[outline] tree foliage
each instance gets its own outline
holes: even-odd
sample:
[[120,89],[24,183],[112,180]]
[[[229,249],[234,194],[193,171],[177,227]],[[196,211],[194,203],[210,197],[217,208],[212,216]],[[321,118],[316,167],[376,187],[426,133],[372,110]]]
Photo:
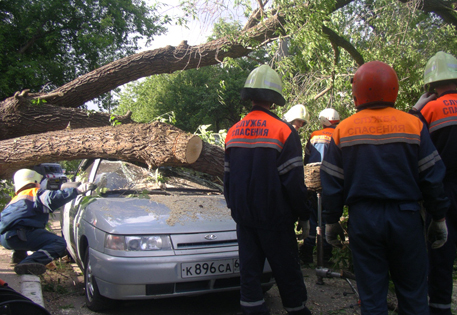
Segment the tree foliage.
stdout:
[[[252,53],[250,58],[228,59],[221,64],[194,69],[178,71],[171,74],[162,74],[149,77],[142,81],[127,84],[119,99],[119,105],[115,112],[116,114],[123,115],[129,111],[133,112],[132,119],[141,123],[149,122],[169,113],[173,112],[173,124],[182,130],[194,132],[202,125],[212,125],[208,128],[216,132],[222,129],[227,129],[237,122],[241,116],[249,110],[251,104],[240,101],[240,91],[244,85],[247,76],[256,66],[267,61],[265,51],[259,50]],[[213,34],[208,38],[208,42],[229,34],[233,34],[241,28],[239,24],[229,24],[222,20],[215,24]]]
[[50,91],[76,78],[105,64],[133,53],[138,50],[140,38],[145,38],[149,41],[165,31],[164,25],[170,18],[158,16],[156,7],[147,7],[144,1],[136,0],[119,0],[115,1],[97,0],[78,0],[74,1],[54,0],[1,0],[0,5],[0,82],[0,99],[4,99],[20,90],[29,89],[33,92]]
[[[168,100],[168,94],[188,97],[193,93],[196,97],[187,99],[194,103],[183,102],[178,98],[169,99],[185,108],[178,121],[183,126],[193,125],[192,116],[198,117],[198,122],[208,126],[207,117],[213,105],[215,115],[223,110],[215,105],[216,98],[205,92],[206,86],[220,96],[222,83],[227,86],[227,80],[218,78],[219,72],[204,67],[217,65],[216,69],[231,69],[230,59],[260,63],[268,63],[282,75],[284,84],[284,95],[287,101],[286,106],[277,109],[278,116],[282,116],[288,108],[297,103],[304,103],[311,113],[311,124],[304,130],[305,134],[318,128],[316,120],[319,111],[326,107],[335,107],[344,119],[355,110],[352,104],[350,79],[358,66],[369,60],[380,60],[392,64],[400,79],[400,92],[396,107],[406,110],[415,102],[422,92],[422,71],[427,60],[440,49],[454,54],[456,45],[457,12],[452,2],[444,0],[317,0],[302,2],[279,0],[268,6],[268,1],[251,2],[234,0],[244,6],[252,4],[259,7],[245,10],[251,14],[241,31],[230,29],[227,36],[220,37],[225,31],[224,27],[217,29],[217,38],[205,44],[189,46],[186,41],[175,47],[168,46],[127,56],[84,74],[51,92],[33,93],[22,91],[0,103],[0,134],[3,140],[14,138],[33,134],[64,129],[69,126],[83,128],[85,124],[78,121],[82,112],[78,108],[86,102],[129,82],[152,75],[171,74],[176,73],[176,78],[165,76],[166,80],[174,82],[169,90],[159,88],[166,85],[161,81],[147,90],[161,89],[160,100]],[[233,73],[227,78],[240,80],[237,88],[235,84],[226,89],[237,95],[248,72],[246,68],[241,68],[247,71],[239,78]],[[32,101],[45,100],[47,104],[34,107]],[[90,126],[96,125],[92,115],[86,115]],[[182,74],[195,68],[194,74],[195,78]],[[155,109],[166,104],[144,104]],[[228,9],[226,2],[232,0],[222,0],[224,10]],[[208,0],[198,0],[206,3],[219,4]],[[11,146],[10,153],[20,152]],[[230,103],[232,108],[240,103]],[[5,2],[0,2],[0,14],[2,6]],[[9,169],[14,169],[14,165],[8,165]],[[35,66],[32,61],[27,67]],[[43,161],[48,157],[39,156]],[[130,112],[125,119],[130,120]],[[193,87],[192,82],[200,83]],[[10,77],[12,84],[17,83]],[[35,75],[42,75],[39,70]]]
[[[402,110],[409,110],[423,92],[423,73],[427,60],[440,50],[455,54],[457,50],[456,28],[433,13],[425,12],[421,1],[409,1],[405,4],[399,1],[383,0],[364,1],[362,0],[352,1],[333,12],[334,1],[320,0],[306,6],[291,6],[288,1],[281,2],[282,12],[285,16],[284,33],[289,40],[289,56],[280,60],[275,63],[276,68],[282,73],[286,88],[285,93],[289,103],[283,111],[297,103],[305,104],[311,113],[312,123],[302,131],[308,136],[311,131],[320,127],[317,122],[318,112],[327,107],[334,107],[344,119],[354,112],[350,80],[360,63],[377,60],[390,64],[396,71],[399,79],[400,89],[396,107]],[[271,44],[271,55],[277,54],[280,45]]]

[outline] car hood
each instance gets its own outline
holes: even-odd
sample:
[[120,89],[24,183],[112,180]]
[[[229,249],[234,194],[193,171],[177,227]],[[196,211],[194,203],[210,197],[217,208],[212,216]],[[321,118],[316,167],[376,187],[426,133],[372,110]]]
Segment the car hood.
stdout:
[[109,197],[103,198],[95,198],[82,210],[81,219],[108,233],[115,234],[142,234],[159,233],[170,234],[215,231],[227,231],[236,229],[236,225],[231,217],[230,212],[223,197],[218,195],[206,196],[191,196],[181,195],[177,196],[161,195],[155,195],[148,198]]

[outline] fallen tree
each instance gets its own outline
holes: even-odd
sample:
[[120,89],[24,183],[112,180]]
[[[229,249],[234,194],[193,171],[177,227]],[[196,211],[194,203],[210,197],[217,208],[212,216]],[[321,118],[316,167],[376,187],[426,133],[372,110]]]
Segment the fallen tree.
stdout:
[[45,134],[27,136],[6,140],[0,142],[0,178],[10,178],[17,169],[23,168],[50,161],[81,159],[95,157],[117,159],[145,164],[151,168],[155,168],[159,166],[191,166],[192,169],[221,177],[223,173],[223,150],[218,147],[203,143],[198,136],[185,132],[171,125],[158,122],[148,124],[130,124],[113,127],[87,128],[77,130],[67,129],[60,131],[49,132]]
[[[109,126],[111,115],[104,113],[87,112],[77,108],[98,96],[126,83],[150,75],[165,73],[217,64],[226,57],[237,58],[246,56],[256,48],[245,44],[248,38],[259,45],[263,45],[276,38],[283,29],[285,20],[279,12],[264,20],[260,20],[262,10],[258,10],[253,13],[241,35],[236,38],[226,37],[200,45],[189,46],[185,41],[175,47],[169,46],[136,54],[113,62],[81,76],[49,93],[31,93],[22,90],[0,103],[0,178],[9,178],[13,172],[19,168],[50,161],[79,159],[85,157],[106,157],[117,158],[143,162],[151,167],[169,163],[176,163],[219,176],[223,173],[223,151],[218,147],[203,143],[200,153],[194,161],[176,157],[167,140],[162,148],[160,140],[169,139],[166,135],[147,138],[147,135],[160,135],[160,131],[149,125],[137,132],[145,132],[138,144],[133,139],[119,134],[115,144],[113,135],[123,128],[128,128],[132,121],[129,115],[113,118],[122,123],[122,128]],[[457,26],[457,14],[450,2],[436,0],[424,2],[420,9],[426,12],[434,12],[450,25]],[[338,46],[345,49],[359,65],[364,62],[361,53],[347,40],[338,35],[338,33],[322,25],[322,32],[332,44],[337,55]],[[328,14],[354,1],[352,0],[337,0],[332,8],[328,8]],[[159,152],[139,153],[142,149],[152,147],[153,141],[158,141],[154,148]],[[129,147],[132,151],[132,155],[124,155]],[[185,133],[171,129],[171,133]],[[412,1],[398,0],[407,4]],[[98,139],[91,143],[89,139]],[[139,128],[136,124],[131,128]],[[108,144],[115,147],[108,148]]]

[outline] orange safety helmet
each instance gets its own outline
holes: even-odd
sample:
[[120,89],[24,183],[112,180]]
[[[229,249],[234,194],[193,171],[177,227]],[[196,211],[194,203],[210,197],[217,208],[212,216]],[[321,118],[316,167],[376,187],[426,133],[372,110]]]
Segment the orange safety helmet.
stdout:
[[378,61],[371,61],[360,66],[356,72],[352,80],[352,90],[355,106],[357,107],[364,104],[380,102],[385,103],[390,103],[394,104],[397,98],[399,86],[397,74],[392,67],[385,63]]

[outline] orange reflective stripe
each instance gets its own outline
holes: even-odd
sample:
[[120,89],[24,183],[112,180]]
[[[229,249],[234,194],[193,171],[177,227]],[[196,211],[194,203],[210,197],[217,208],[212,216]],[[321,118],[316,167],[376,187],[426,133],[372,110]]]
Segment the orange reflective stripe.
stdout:
[[389,107],[381,109],[365,109],[346,119],[338,125],[333,134],[333,138],[336,144],[341,147],[363,144],[380,144],[402,142],[413,144],[420,144],[420,134],[423,127],[422,123],[418,118],[411,115]]
[[285,143],[291,132],[290,128],[285,123],[278,119],[269,115],[264,112],[255,110],[251,112],[235,125],[231,127],[227,134],[225,143],[227,148],[234,147],[243,147],[250,148],[261,147],[272,148],[281,151]]

